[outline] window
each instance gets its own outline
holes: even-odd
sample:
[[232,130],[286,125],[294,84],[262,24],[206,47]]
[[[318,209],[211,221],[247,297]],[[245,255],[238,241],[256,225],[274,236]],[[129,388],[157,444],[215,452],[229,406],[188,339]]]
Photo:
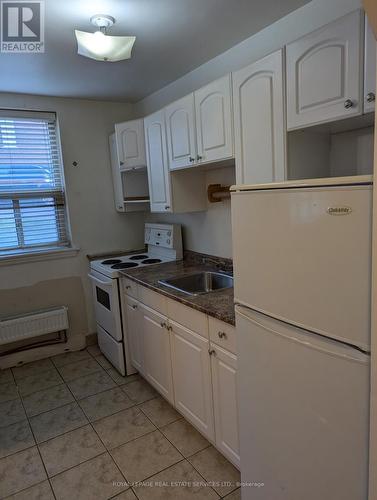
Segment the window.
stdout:
[[0,110],[0,256],[22,253],[51,248],[69,246],[63,177],[56,117],[53,113],[23,112]]

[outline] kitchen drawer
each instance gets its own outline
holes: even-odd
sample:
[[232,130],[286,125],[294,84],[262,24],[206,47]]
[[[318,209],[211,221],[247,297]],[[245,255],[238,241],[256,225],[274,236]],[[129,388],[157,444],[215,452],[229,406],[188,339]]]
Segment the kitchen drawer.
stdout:
[[209,335],[211,342],[212,342],[231,352],[235,354],[237,353],[236,342],[236,328],[229,324],[209,316]]
[[167,299],[167,315],[169,318],[177,323],[186,327],[204,337],[208,339],[208,323],[207,316],[204,314],[177,301]]
[[143,286],[138,287],[139,300],[141,303],[147,306],[164,315],[167,315],[167,310],[166,297],[159,293],[153,291]]
[[116,369],[120,372],[122,376],[126,376],[123,348],[122,342],[118,342],[111,337],[101,326],[97,324],[97,328],[98,344],[101,351],[104,355]]
[[138,287],[137,283],[127,278],[122,278],[123,288],[124,292],[128,295],[136,299],[138,299]]

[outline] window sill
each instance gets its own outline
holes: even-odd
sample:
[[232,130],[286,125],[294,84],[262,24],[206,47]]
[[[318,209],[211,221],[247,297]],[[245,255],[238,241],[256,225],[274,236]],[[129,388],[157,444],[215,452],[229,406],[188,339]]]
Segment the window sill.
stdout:
[[31,262],[51,260],[76,256],[80,250],[80,248],[72,247],[66,247],[68,248],[63,248],[45,249],[37,251],[31,252],[23,252],[18,254],[6,255],[0,256],[0,266],[6,266],[16,264],[21,264]]

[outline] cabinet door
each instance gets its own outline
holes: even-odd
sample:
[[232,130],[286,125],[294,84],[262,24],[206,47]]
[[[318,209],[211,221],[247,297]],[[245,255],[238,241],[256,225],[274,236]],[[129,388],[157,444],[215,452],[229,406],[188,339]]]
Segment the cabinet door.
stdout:
[[231,98],[231,74],[211,83],[195,92],[195,112],[197,135],[197,161],[201,163],[215,161],[225,159],[233,156],[233,128]]
[[287,65],[287,113],[288,129],[293,129],[361,114],[363,108],[362,103],[362,59],[361,55],[362,41],[362,11],[355,11],[324,27],[288,45],[286,49]]
[[376,82],[376,41],[374,37],[374,34],[366,16],[365,17],[365,49],[364,72],[364,112],[371,112],[375,110]]
[[164,316],[143,305],[140,305],[141,317],[142,317],[141,324],[143,330],[144,372],[145,378],[169,401],[174,405],[172,378],[169,333],[167,329],[167,318]]
[[127,295],[125,300],[126,318],[126,333],[129,347],[129,351],[131,363],[139,372],[144,373],[143,360],[143,330],[141,322],[141,315],[138,301],[135,300],[128,296]]
[[286,159],[285,146],[285,127],[283,97],[282,60],[282,51],[280,50],[234,73],[233,74],[233,91],[235,139],[236,173],[236,184],[251,184],[266,183],[284,180]]
[[166,123],[167,129],[167,138],[169,161],[169,165],[171,170],[191,165],[196,163],[196,149],[195,128],[194,105],[194,94],[189,95],[171,104],[165,108]]
[[158,111],[144,119],[145,137],[147,160],[148,179],[150,199],[151,212],[172,212],[171,186],[168,162],[166,140],[165,118],[164,111]]
[[237,361],[237,357],[229,352],[217,346],[211,346],[211,363],[213,390],[214,412],[215,423],[216,445],[231,462],[239,468],[240,464],[239,447],[238,422],[238,407],[236,391]]
[[115,207],[118,212],[125,212],[124,202],[124,198],[122,180],[122,175],[119,169],[115,133],[109,136],[110,158],[111,162],[112,176],[113,181],[114,195]]
[[209,439],[214,440],[214,431],[211,374],[210,366],[209,343],[207,339],[184,327],[170,320],[169,324],[171,328],[171,344],[175,407]]
[[115,129],[119,166],[120,170],[125,170],[146,165],[146,161],[144,137],[144,132],[143,119],[136,120],[115,124]]

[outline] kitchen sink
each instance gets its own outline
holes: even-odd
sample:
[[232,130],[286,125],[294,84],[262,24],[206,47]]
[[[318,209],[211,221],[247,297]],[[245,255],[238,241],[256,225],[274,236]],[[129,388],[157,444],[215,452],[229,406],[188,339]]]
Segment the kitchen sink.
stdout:
[[196,295],[208,293],[233,287],[233,277],[223,273],[219,272],[204,271],[190,275],[175,278],[159,280],[159,283],[166,286],[189,295]]

